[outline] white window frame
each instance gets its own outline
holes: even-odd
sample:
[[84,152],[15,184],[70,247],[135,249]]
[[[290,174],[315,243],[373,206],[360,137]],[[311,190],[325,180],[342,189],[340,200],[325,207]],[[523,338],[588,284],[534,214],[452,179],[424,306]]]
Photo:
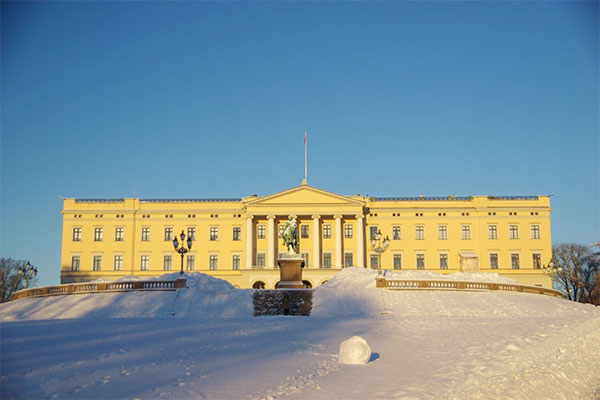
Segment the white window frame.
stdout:
[[[402,236],[402,232],[401,225],[393,225],[392,228],[392,240],[401,240]],[[397,231],[397,235],[396,237],[396,233]]]
[[[186,257],[186,271],[194,271],[196,263],[195,262],[196,258],[196,254],[194,253],[188,253]],[[191,264],[190,262],[191,260]]]
[[81,241],[82,239],[82,227],[80,226],[75,226],[77,227],[73,227],[73,230],[72,241],[77,242]]
[[462,224],[461,227],[461,240],[471,240],[471,225],[469,224]]
[[94,241],[103,241],[103,227],[94,227]]
[[530,227],[531,235],[531,239],[535,239],[536,240],[541,238],[540,225],[538,224],[531,224]]
[[497,240],[498,238],[498,225],[496,224],[488,224],[488,239],[491,240]]
[[209,241],[218,241],[219,239],[219,226],[210,226],[209,229]]
[[332,228],[331,224],[327,223],[322,225],[322,238],[325,239],[331,239],[332,237]]
[[438,225],[438,240],[447,240],[448,238],[448,234],[447,236],[448,230],[448,229],[447,225],[443,224],[445,225]]
[[150,241],[150,234],[151,230],[149,226],[142,226],[141,229],[141,241]]
[[140,271],[148,271],[150,266],[150,255],[148,254],[141,254],[140,257]]
[[[122,271],[123,269],[123,262],[124,258],[123,254],[114,254],[113,257],[113,267],[114,271]],[[117,263],[118,257],[120,257],[119,262],[120,263]]]
[[266,225],[264,224],[258,224],[256,228],[256,238],[259,239],[265,239],[266,237]]
[[124,226],[116,226],[115,229],[115,241],[119,241],[120,242],[124,241],[124,233],[125,229]]
[[415,225],[415,240],[425,240],[425,226],[421,224],[417,225]]

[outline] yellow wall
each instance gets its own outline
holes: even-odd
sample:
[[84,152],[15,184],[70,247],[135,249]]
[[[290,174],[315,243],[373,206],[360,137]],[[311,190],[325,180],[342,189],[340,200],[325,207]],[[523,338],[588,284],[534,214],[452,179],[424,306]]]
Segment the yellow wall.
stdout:
[[[285,224],[288,215],[296,216],[299,226],[308,225],[309,238],[300,238],[300,253],[309,253],[309,261],[304,273],[304,278],[316,287],[339,271],[336,264],[336,216],[341,216],[342,254],[351,252],[354,265],[370,266],[372,252],[369,237],[370,227],[374,226],[391,239],[389,249],[382,254],[382,268],[393,269],[393,254],[402,254],[402,269],[416,269],[417,254],[425,255],[425,269],[444,273],[460,271],[460,253],[471,252],[478,256],[480,272],[496,272],[516,279],[521,283],[551,287],[551,279],[541,271],[533,268],[532,254],[541,254],[541,265],[547,264],[551,257],[550,205],[548,196],[524,198],[495,198],[484,196],[461,198],[369,198],[362,196],[342,196],[303,185],[273,195],[224,200],[144,200],[140,199],[88,200],[64,199],[61,277],[62,283],[79,282],[95,279],[116,279],[127,275],[156,276],[164,273],[163,262],[165,255],[172,255],[171,271],[179,271],[181,258],[174,252],[172,242],[164,240],[165,228],[170,226],[177,235],[191,227],[196,228],[196,239],[189,254],[195,256],[195,269],[227,280],[239,287],[250,287],[258,280],[273,288],[279,277],[278,267],[268,268],[269,240],[276,240],[274,259],[286,250],[279,238],[269,237],[269,215],[275,216],[275,236],[280,224]],[[246,262],[247,218],[251,218],[253,240],[251,269]],[[318,216],[320,268],[316,268],[313,261],[314,247],[314,216]],[[499,269],[489,270],[489,253],[498,254]],[[448,254],[448,270],[440,270],[439,254]],[[509,239],[509,225],[518,225],[519,239]],[[322,253],[330,253],[332,269],[323,268]],[[93,256],[102,256],[101,271],[93,271]],[[497,239],[489,239],[488,227],[491,223],[497,226]],[[94,230],[97,226],[103,228],[103,241],[94,241]],[[519,254],[520,269],[511,268],[511,254]],[[80,271],[72,271],[72,256],[80,256]],[[531,239],[531,225],[539,225],[540,239]],[[123,256],[122,270],[114,271],[114,257]],[[417,225],[424,226],[424,239],[418,240],[414,232]],[[217,256],[218,270],[209,270],[210,255]],[[115,241],[116,227],[124,228],[124,241]],[[470,239],[461,238],[461,226],[470,226]],[[218,227],[218,240],[209,240],[210,227]],[[393,226],[400,226],[402,238],[393,241]],[[142,256],[149,256],[148,271],[140,270]],[[233,255],[240,256],[240,270],[232,270]],[[345,224],[352,225],[352,238],[343,238]],[[142,228],[150,228],[150,240],[141,241]],[[73,241],[73,228],[81,228],[81,241]],[[447,239],[440,239],[438,229],[442,225],[447,227]],[[331,226],[331,238],[323,238],[323,225]],[[265,267],[257,266],[257,254],[265,254]],[[264,226],[266,236],[263,240],[257,237],[258,226]],[[233,240],[233,228],[240,228],[240,240]],[[364,229],[364,239],[361,245],[357,238],[360,228]],[[364,227],[359,224],[359,216],[364,216]],[[365,259],[359,260],[360,246]]]

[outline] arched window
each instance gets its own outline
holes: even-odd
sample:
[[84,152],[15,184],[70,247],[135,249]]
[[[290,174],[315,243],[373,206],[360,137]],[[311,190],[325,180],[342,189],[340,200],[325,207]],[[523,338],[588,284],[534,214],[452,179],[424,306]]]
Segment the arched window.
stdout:
[[261,281],[258,281],[254,283],[252,287],[254,289],[265,289],[265,283]]

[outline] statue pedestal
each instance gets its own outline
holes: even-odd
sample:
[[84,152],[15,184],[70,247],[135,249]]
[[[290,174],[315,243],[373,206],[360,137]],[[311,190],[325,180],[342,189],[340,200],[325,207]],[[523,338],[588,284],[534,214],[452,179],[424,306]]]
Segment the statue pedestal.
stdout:
[[283,256],[277,260],[280,270],[280,281],[278,285],[278,289],[294,289],[298,288],[300,289],[304,288],[302,281],[302,269],[305,264],[303,259],[298,255],[281,255]]

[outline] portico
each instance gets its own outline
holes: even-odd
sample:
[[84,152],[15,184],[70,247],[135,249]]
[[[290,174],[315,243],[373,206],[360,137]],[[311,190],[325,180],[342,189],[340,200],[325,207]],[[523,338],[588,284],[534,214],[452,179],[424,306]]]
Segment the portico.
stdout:
[[[245,269],[264,268],[275,268],[277,259],[281,253],[287,251],[280,242],[279,227],[283,226],[290,215],[297,219],[299,232],[299,252],[303,256],[309,269],[328,268],[342,268],[346,266],[365,266],[364,220],[363,211],[365,204],[364,200],[341,196],[305,185],[264,197],[252,197],[243,199],[246,221],[246,252]],[[352,260],[352,265],[345,265],[344,253],[353,254],[346,260]]]

